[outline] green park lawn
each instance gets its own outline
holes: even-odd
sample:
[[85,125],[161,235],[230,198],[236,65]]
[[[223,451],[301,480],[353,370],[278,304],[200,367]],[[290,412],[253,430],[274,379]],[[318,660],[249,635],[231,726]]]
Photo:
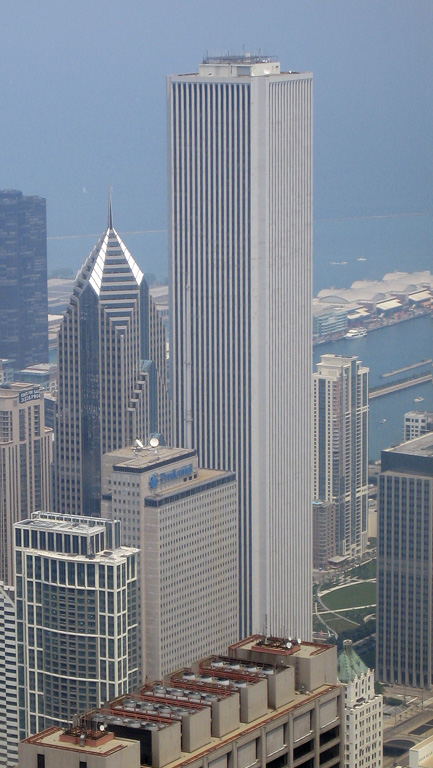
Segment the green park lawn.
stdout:
[[335,610],[346,608],[355,608],[359,606],[372,605],[376,604],[376,582],[362,582],[342,587],[320,597],[322,602],[328,609]]

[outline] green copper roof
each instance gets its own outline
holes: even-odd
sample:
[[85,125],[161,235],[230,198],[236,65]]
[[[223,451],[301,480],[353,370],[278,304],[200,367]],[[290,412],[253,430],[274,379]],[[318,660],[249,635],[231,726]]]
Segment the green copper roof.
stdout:
[[365,674],[368,670],[367,666],[364,663],[353,648],[352,641],[350,640],[344,640],[344,650],[338,655],[338,677],[341,683],[347,683],[353,681],[355,677]]

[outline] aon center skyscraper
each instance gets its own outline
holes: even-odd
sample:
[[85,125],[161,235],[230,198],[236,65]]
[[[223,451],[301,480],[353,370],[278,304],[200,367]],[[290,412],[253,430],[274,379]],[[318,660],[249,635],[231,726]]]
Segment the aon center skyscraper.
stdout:
[[311,415],[312,177],[312,74],[307,72],[283,72],[275,57],[244,55],[204,59],[197,73],[168,77],[169,147],[169,225],[171,270],[171,378],[173,393],[175,445],[196,448],[205,467],[235,471],[238,485],[240,522],[241,635],[264,630],[276,634],[294,633],[308,639],[311,635]]

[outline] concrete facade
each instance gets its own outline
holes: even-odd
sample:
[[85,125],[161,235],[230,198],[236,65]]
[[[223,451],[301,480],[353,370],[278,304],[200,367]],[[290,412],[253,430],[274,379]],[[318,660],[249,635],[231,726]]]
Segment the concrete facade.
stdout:
[[60,764],[64,768],[141,768],[139,742],[115,737],[111,733],[110,738],[102,737],[92,739],[68,737],[61,728],[51,727],[45,731],[27,739],[20,743],[18,768],[59,768]]
[[204,59],[198,73],[168,77],[168,102],[171,370],[174,416],[174,440],[177,445],[196,448],[204,466],[237,472],[240,520],[240,634],[258,631],[267,623],[268,631],[283,632],[283,627],[311,638],[311,477],[312,211],[312,73],[283,72],[274,57],[245,56]]
[[[143,766],[180,768],[186,765],[196,768],[266,768],[313,768],[318,765],[327,768],[342,768],[344,756],[344,712],[343,689],[337,681],[336,647],[302,642],[295,639],[266,637],[256,635],[229,648],[228,656],[211,656],[169,676],[162,682],[148,683],[135,693],[120,697],[84,717],[63,735],[68,738],[89,740],[105,734],[114,734],[117,739],[131,739],[140,744],[140,762]],[[307,680],[313,685],[309,690],[305,686]]]
[[336,506],[335,502],[329,501],[313,501],[313,567],[316,569],[326,569],[329,565],[329,560],[337,555],[337,523]]
[[411,411],[404,414],[404,442],[418,437],[429,432],[433,431],[433,412],[427,412]]
[[9,585],[14,584],[14,523],[23,519],[33,512],[50,507],[51,474],[51,465],[53,453],[53,431],[45,427],[44,404],[44,394],[40,387],[27,384],[16,383],[7,388],[0,388],[0,580]]
[[6,586],[0,582],[0,768],[15,768],[18,758],[18,714],[17,693],[18,683],[15,597],[13,587]]
[[368,503],[368,375],[369,371],[357,358],[326,354],[317,365],[317,372],[313,374],[314,434],[313,494],[316,501],[335,501],[337,512],[337,522],[336,539],[339,555],[357,557],[363,553],[368,543],[367,531],[368,527],[367,511]]
[[103,511],[105,515],[121,520],[123,543],[140,549],[139,599],[141,618],[141,636],[139,644],[142,662],[142,679],[160,679],[164,675],[190,663],[197,657],[216,651],[220,652],[238,638],[238,507],[235,473],[199,468],[197,451],[159,446],[155,449],[128,448],[105,455],[103,462]]
[[375,693],[374,684],[374,671],[367,668],[355,651],[350,640],[345,640],[344,645],[344,650],[340,653],[338,661],[338,676],[345,689],[345,768],[382,768],[383,758],[383,705],[382,696]]

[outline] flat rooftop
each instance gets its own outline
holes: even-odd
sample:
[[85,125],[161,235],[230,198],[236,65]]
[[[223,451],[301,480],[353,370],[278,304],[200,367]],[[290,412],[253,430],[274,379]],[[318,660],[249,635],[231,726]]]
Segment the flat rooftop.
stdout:
[[[94,745],[87,744],[83,745],[67,742],[61,739],[64,733],[63,729],[54,726],[44,731],[26,739],[25,738],[24,743],[38,746],[55,747],[56,749],[90,755],[98,755],[107,757],[131,745],[137,745],[138,742],[127,739],[114,736],[107,741],[101,739],[99,745],[96,741]],[[61,755],[59,755],[59,764],[61,764]]]
[[256,635],[229,646],[229,652],[237,648],[241,649],[252,650],[266,654],[273,653],[279,656],[294,656],[300,658],[310,658],[319,654],[327,651],[334,646],[326,644],[303,641],[302,640],[293,638],[290,642],[290,648],[286,638],[266,637],[262,635]]
[[381,454],[381,471],[386,473],[386,471],[433,478],[433,432],[427,432],[426,434],[403,443],[393,448],[383,450]]
[[11,398],[15,397],[24,391],[28,391],[38,389],[39,385],[33,383],[25,382],[15,382],[10,384],[10,386],[4,387],[0,387],[0,397],[5,398]]
[[32,517],[18,522],[19,525],[40,530],[51,530],[60,532],[81,533],[100,531],[105,531],[105,519],[80,516],[67,516],[38,512],[33,514]]
[[265,55],[257,54],[243,53],[239,54],[218,56],[207,56],[203,58],[202,63],[205,64],[248,64],[263,63],[278,62],[278,57],[271,55]]
[[142,449],[138,449],[133,446],[126,447],[113,452],[109,455],[115,460],[113,466],[117,466],[126,470],[129,468],[146,472],[154,468],[163,463],[174,462],[180,459],[193,458],[197,456],[197,450],[176,447],[160,446],[156,448],[147,446]]
[[433,457],[433,433],[429,432],[424,435],[403,443],[395,447],[384,450],[383,453],[390,454],[398,454],[423,457]]

